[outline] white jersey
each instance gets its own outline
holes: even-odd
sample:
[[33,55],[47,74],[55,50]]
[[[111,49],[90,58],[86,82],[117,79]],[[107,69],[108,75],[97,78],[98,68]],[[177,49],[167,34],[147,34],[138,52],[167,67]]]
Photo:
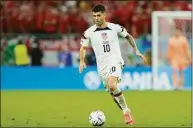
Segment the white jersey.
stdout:
[[105,28],[97,28],[96,24],[92,26],[86,30],[82,36],[81,41],[81,45],[85,46],[86,47],[92,47],[94,51],[96,58],[97,65],[98,71],[99,72],[103,70],[104,70],[105,67],[113,62],[118,63],[122,63],[120,64],[124,65],[124,61],[121,54],[119,43],[118,36],[126,37],[128,34],[126,30],[126,29],[121,26],[120,25],[107,22],[107,27]]

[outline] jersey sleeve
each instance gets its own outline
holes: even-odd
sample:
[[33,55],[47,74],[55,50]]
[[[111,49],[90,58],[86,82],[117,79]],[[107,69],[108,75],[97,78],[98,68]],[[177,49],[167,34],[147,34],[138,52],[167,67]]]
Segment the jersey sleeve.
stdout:
[[89,47],[91,46],[90,41],[90,34],[88,30],[86,30],[82,35],[80,43],[82,46]]
[[117,24],[116,26],[116,30],[119,36],[120,35],[122,37],[127,37],[125,36],[129,35],[126,29],[123,27]]

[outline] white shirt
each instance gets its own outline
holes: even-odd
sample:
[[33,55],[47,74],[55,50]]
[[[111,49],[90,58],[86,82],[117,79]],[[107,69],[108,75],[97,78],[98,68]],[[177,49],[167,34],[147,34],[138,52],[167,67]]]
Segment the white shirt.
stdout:
[[101,71],[107,66],[113,62],[120,63],[123,65],[124,65],[124,61],[121,54],[119,43],[118,36],[126,37],[128,34],[128,33],[125,28],[124,28],[121,26],[120,25],[107,22],[107,27],[105,28],[97,28],[96,24],[92,26],[86,30],[82,36],[81,41],[81,45],[85,46],[86,47],[92,47],[94,51],[96,57],[97,67],[99,72]]

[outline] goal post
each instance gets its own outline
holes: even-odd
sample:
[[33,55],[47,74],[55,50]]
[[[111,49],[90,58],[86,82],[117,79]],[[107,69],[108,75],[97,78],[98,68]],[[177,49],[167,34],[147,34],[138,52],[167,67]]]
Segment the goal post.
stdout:
[[161,74],[165,73],[167,76],[169,80],[169,83],[171,87],[170,89],[172,88],[171,77],[171,70],[169,75],[168,72],[169,71],[163,71],[167,69],[163,67],[168,67],[169,65],[167,61],[167,53],[168,41],[171,36],[172,36],[175,29],[176,28],[180,28],[180,29],[185,37],[188,39],[189,45],[193,44],[192,43],[192,20],[191,11],[153,11],[152,14],[152,85],[153,87],[157,85],[160,81]]

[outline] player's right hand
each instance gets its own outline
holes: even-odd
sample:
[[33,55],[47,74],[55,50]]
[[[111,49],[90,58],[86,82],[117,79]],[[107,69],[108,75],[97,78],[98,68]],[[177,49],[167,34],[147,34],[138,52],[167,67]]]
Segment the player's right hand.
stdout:
[[87,67],[86,66],[85,62],[80,62],[79,67],[79,73],[82,73],[83,69]]
[[135,51],[136,53],[136,55],[142,58],[145,64],[147,63],[147,61],[145,57],[137,50]]

